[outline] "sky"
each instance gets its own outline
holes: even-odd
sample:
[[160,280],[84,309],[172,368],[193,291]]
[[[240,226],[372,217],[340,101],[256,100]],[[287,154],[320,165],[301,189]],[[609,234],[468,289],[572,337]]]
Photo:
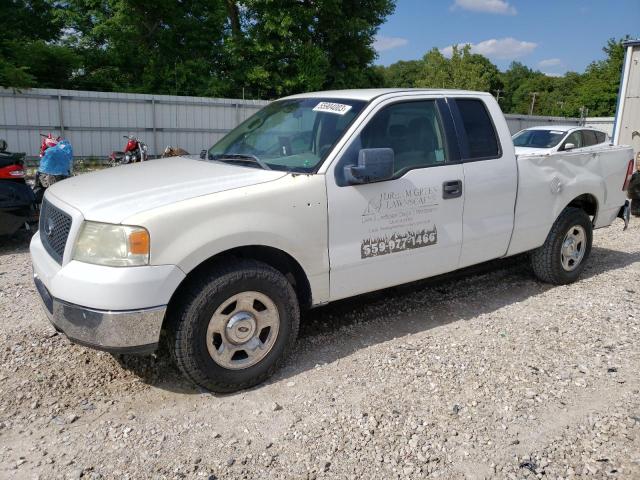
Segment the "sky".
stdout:
[[388,65],[399,60],[420,59],[430,48],[437,47],[446,55],[450,54],[451,45],[470,43],[473,51],[487,56],[502,70],[506,70],[512,61],[518,61],[550,75],[561,75],[568,71],[582,72],[590,62],[604,58],[602,48],[610,37],[620,38],[627,34],[640,39],[640,0],[397,0],[396,10],[380,28],[374,46],[378,53],[377,64]]

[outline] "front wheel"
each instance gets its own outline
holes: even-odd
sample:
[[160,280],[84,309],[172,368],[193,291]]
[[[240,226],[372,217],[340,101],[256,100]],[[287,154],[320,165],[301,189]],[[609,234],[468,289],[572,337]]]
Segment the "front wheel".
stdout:
[[531,260],[534,273],[542,281],[558,285],[571,283],[577,280],[584,267],[586,260],[590,254],[592,243],[592,224],[588,215],[582,209],[567,207],[556,220],[545,242],[542,246],[531,253]]
[[177,308],[170,312],[169,346],[178,367],[194,383],[213,392],[227,393],[250,387],[263,381],[273,374],[282,363],[294,344],[299,328],[299,307],[293,287],[280,272],[261,262],[239,259],[219,268],[211,274],[192,281],[186,288]]

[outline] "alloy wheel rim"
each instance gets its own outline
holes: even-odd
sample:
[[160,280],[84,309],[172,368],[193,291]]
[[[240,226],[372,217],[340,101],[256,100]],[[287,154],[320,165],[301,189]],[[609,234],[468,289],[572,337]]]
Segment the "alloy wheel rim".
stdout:
[[219,365],[225,368],[235,370],[248,368],[260,362],[272,349],[279,332],[280,320],[278,309],[273,301],[267,296],[259,292],[247,291],[233,295],[220,304],[209,321],[206,340],[207,349],[212,359]]
[[586,233],[585,228],[579,225],[575,225],[569,229],[562,243],[560,253],[562,266],[564,270],[570,272],[576,269],[580,264],[584,256],[586,248]]

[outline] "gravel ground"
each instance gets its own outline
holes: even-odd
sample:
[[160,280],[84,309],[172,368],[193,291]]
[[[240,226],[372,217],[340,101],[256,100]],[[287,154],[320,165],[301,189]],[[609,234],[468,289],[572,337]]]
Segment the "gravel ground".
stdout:
[[79,478],[102,479],[174,478],[415,479],[640,478],[640,221],[624,233],[618,220],[612,228],[596,232],[592,255],[581,282],[557,288],[535,281],[523,258],[495,262],[470,271],[344,301],[305,314],[298,346],[287,366],[265,385],[233,395],[215,396],[197,390],[183,380],[162,353],[156,357],[116,357],[73,345],[52,330],[41,312],[32,283],[27,235],[0,240],[0,478]]

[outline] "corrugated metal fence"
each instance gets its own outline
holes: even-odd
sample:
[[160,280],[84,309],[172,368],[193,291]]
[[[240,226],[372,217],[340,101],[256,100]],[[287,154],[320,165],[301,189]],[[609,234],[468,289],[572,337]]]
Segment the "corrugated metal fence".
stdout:
[[[160,155],[167,145],[179,147],[196,154],[214,143],[231,129],[269,102],[258,100],[217,99],[211,98],[44,89],[33,89],[21,91],[0,88],[0,138],[6,139],[11,151],[26,152],[29,157],[34,158],[38,156],[40,141],[39,133],[51,133],[64,136],[72,142],[75,157],[81,158],[94,157],[104,159],[114,150],[122,150],[125,143],[123,136],[133,134],[148,144],[151,155]],[[574,118],[516,115],[506,115],[509,128],[512,133],[531,126],[550,124],[579,125],[582,119]],[[613,118],[586,119],[586,125],[592,124],[611,134]]]
[[26,152],[29,157],[38,156],[40,141],[39,133],[51,133],[64,136],[72,143],[75,157],[89,157],[106,158],[113,150],[122,150],[126,142],[123,135],[135,134],[150,147],[150,155],[160,155],[167,145],[178,146],[192,153],[199,153],[201,149],[210,146],[239,123],[245,120],[268,102],[255,100],[216,99],[210,98],[43,89],[32,89],[20,92],[0,88],[0,138],[6,139],[11,151]]

